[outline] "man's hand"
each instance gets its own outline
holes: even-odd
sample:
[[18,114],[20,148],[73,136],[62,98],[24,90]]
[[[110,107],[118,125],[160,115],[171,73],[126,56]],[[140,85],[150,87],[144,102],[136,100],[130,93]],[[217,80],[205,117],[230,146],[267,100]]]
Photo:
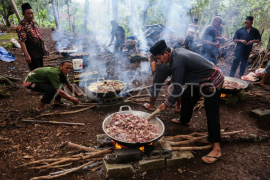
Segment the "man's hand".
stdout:
[[70,100],[74,103],[72,104],[78,105],[79,104],[79,100],[77,98],[71,97],[71,99]]
[[82,94],[76,94],[76,96],[80,98],[84,97],[84,95]]
[[162,104],[156,108],[160,109],[160,112],[162,112],[166,110],[167,110],[167,105],[166,107],[165,103]]
[[246,45],[250,45],[254,43],[253,42],[252,40],[248,42],[247,41]]
[[50,55],[50,52],[46,49],[45,49],[47,57],[48,56]]
[[247,41],[245,40],[240,40],[241,43],[246,44],[247,44]]
[[25,55],[26,61],[29,65],[31,62],[31,57],[29,55]]
[[165,85],[166,84],[169,86],[172,82],[172,78],[168,79],[170,80],[165,81]]
[[267,52],[269,53],[265,56],[268,58],[270,58],[270,52]]

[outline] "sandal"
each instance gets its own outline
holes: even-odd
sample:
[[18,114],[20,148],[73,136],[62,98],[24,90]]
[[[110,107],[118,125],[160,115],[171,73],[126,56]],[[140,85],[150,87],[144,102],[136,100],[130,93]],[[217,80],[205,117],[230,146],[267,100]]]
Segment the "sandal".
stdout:
[[34,111],[40,115],[49,113],[47,110],[43,109],[39,111],[37,110]]
[[221,159],[222,155],[218,156],[219,157],[213,156],[208,156],[208,154],[204,157],[210,158],[214,158],[215,160],[211,162],[206,161],[202,159],[201,159],[204,163],[211,164],[215,163],[216,162]]
[[175,119],[177,118],[173,119],[170,121],[177,124],[186,125],[184,126],[189,126],[191,124],[189,123],[184,123],[180,122],[180,119]]
[[149,104],[148,103],[144,103],[142,107],[147,110],[153,112],[157,109],[156,108],[156,106],[154,110],[152,110],[145,107]]
[[65,107],[69,106],[69,104],[64,102],[60,102],[62,103],[56,103],[52,105],[55,107]]

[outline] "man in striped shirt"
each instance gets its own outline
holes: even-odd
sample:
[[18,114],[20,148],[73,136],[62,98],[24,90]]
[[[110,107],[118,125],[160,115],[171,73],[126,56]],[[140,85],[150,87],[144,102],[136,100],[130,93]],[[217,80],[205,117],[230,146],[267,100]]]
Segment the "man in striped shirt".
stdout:
[[[214,144],[213,150],[207,155],[202,158],[202,161],[209,163],[213,163],[221,158],[220,143],[220,126],[219,103],[221,92],[221,88],[224,82],[224,77],[222,71],[211,62],[199,55],[183,48],[179,48],[172,50],[167,46],[165,41],[161,40],[154,45],[149,51],[162,63],[165,64],[169,63],[173,79],[174,89],[169,98],[162,104],[158,107],[161,111],[165,111],[170,106],[174,104],[182,94],[181,114],[180,119],[173,119],[172,122],[185,125],[189,125],[192,115],[194,106],[196,105],[201,96],[204,96],[205,102],[204,100],[208,129],[208,141]],[[183,85],[189,86],[183,91]]]

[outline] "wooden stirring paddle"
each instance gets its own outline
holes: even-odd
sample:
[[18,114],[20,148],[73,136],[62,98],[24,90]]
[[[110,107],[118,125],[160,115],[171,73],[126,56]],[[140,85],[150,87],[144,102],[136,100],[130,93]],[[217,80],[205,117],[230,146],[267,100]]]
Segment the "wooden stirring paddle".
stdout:
[[148,121],[152,119],[154,116],[160,112],[160,109],[158,107],[147,119]]

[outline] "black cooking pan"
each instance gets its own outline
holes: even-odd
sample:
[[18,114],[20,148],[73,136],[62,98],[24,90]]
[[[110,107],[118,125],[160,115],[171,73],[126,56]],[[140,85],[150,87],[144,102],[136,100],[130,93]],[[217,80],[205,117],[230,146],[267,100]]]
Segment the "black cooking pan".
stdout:
[[240,92],[248,87],[248,84],[244,81],[240,79],[232,77],[225,76],[225,77],[224,81],[225,80],[236,82],[244,86],[244,88],[236,89],[238,88],[232,89],[226,89],[222,87],[222,93],[225,94],[236,94]]
[[[142,147],[148,145],[153,142],[156,141],[162,137],[164,133],[165,129],[165,127],[163,123],[159,118],[155,117],[150,120],[149,121],[149,122],[158,126],[158,133],[159,133],[158,137],[148,142],[140,142],[134,143],[126,142],[118,140],[111,136],[106,132],[106,125],[109,124],[111,119],[114,114],[114,113],[105,118],[105,119],[103,122],[102,127],[104,132],[112,139],[119,144],[126,147],[131,148],[137,148]],[[133,111],[130,107],[130,106],[121,106],[119,110],[120,111],[116,113],[119,114],[132,114],[137,116],[146,118],[150,116],[151,114],[141,111]],[[123,111],[123,108],[126,107],[128,108],[128,111]]]
[[[123,90],[126,85],[124,82],[117,80],[104,80],[104,78],[100,78],[99,77],[97,82],[91,84],[88,88],[88,90],[94,94],[96,96],[102,98],[111,98],[116,96]],[[97,90],[95,90],[98,84],[103,83],[105,82],[118,82],[123,85],[123,86],[124,87],[119,90],[117,90],[113,92],[101,93],[95,91]],[[99,81],[101,79],[103,80],[101,81]]]

